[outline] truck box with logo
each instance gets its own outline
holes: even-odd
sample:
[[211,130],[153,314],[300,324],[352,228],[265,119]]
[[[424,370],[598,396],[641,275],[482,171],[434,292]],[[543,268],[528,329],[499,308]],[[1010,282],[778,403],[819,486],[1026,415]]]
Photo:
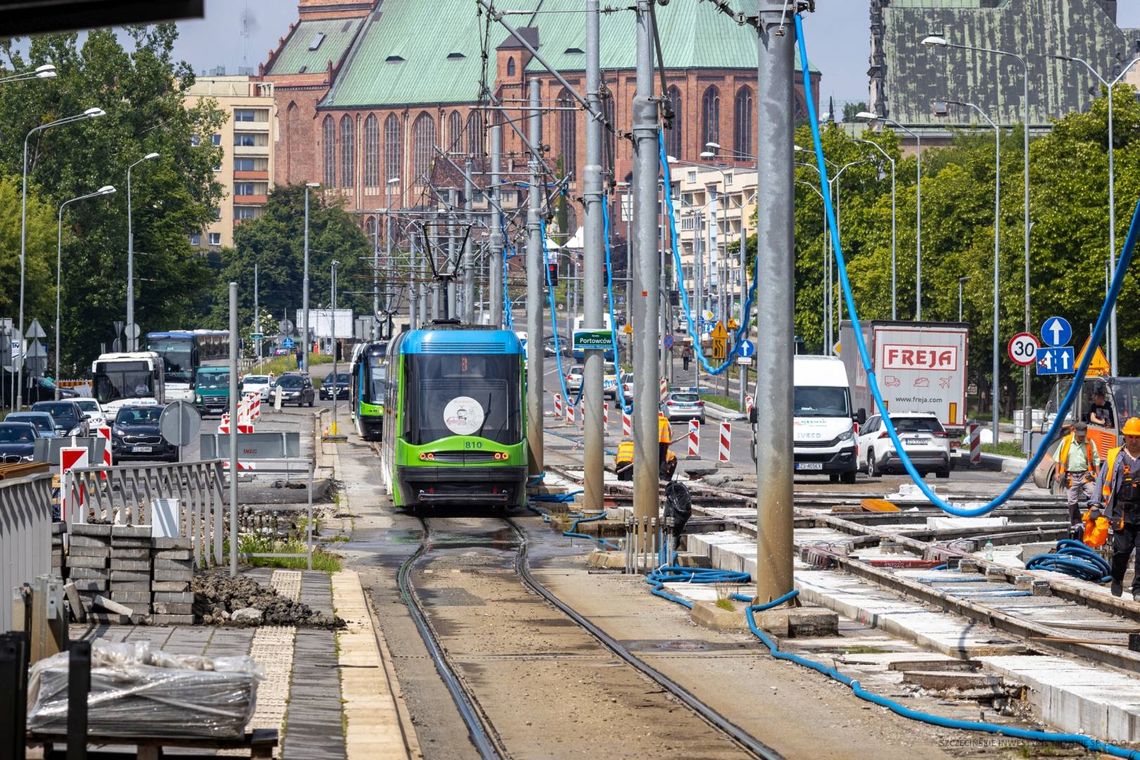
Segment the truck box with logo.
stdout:
[[861,327],[881,393],[887,409],[882,411],[876,407],[856,343],[851,323],[843,320],[840,335],[840,354],[848,375],[854,410],[865,409],[867,416],[883,412],[927,412],[935,414],[950,435],[952,443],[958,443],[965,426],[967,409],[966,400],[969,325],[965,323],[878,321],[861,322]]

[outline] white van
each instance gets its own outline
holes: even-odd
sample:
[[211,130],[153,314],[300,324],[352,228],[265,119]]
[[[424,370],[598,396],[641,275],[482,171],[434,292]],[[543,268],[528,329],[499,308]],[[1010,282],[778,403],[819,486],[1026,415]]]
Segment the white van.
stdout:
[[848,484],[854,483],[857,469],[856,440],[847,373],[841,360],[837,357],[796,355],[794,359],[794,392],[793,411],[794,469],[796,473],[809,474],[813,473],[828,474],[833,481],[838,480]]

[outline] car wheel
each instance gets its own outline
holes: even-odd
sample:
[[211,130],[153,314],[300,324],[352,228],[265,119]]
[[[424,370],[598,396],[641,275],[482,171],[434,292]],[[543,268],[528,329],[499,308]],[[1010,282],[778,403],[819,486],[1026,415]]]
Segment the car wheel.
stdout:
[[868,452],[867,465],[867,473],[869,477],[877,478],[882,476],[882,472],[879,468],[876,457],[873,450]]
[[942,479],[946,479],[950,477],[950,472],[948,468],[946,469],[941,469],[936,471],[936,478]]
[[308,405],[310,408],[314,407],[314,400],[312,399],[310,399],[308,403]]
[[839,481],[839,474],[833,473],[829,475],[829,482],[834,483],[840,482]]
[[844,484],[852,485],[856,483],[856,470],[851,471],[842,473],[840,477],[840,481]]

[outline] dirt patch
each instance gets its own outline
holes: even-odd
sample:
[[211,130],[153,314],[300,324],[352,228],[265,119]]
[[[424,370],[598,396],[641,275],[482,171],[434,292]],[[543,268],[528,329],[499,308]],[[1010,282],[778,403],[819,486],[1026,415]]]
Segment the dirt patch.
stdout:
[[[192,583],[194,598],[193,613],[205,624],[245,626],[256,625],[280,625],[332,629],[345,628],[345,621],[335,615],[331,617],[304,604],[289,599],[245,576],[232,577],[222,572],[196,574]],[[254,615],[248,610],[257,610],[261,615]],[[244,613],[235,617],[240,610]]]

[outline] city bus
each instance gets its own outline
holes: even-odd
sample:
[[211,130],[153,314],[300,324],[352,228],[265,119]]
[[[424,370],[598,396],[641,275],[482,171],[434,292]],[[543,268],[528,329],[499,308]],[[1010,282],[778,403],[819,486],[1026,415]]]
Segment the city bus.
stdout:
[[119,408],[127,404],[148,403],[164,404],[166,400],[164,393],[164,359],[155,352],[145,351],[141,352],[109,353],[100,355],[92,364],[92,386],[94,395],[102,407],[107,419],[113,419]]
[[228,363],[229,347],[229,331],[200,329],[151,332],[145,335],[146,350],[157,353],[163,359],[164,369],[165,395],[168,401],[179,400],[192,401],[195,378],[199,368],[205,366],[218,366]]

